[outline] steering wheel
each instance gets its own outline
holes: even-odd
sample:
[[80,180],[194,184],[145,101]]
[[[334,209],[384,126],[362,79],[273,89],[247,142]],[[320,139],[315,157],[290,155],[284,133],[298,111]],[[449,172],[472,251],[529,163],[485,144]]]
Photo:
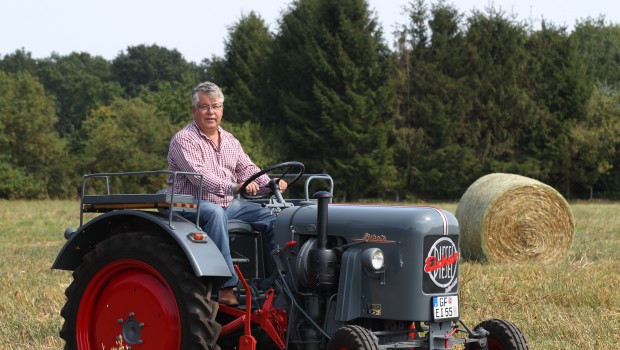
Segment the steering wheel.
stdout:
[[[280,203],[284,202],[280,189],[279,183],[282,178],[290,173],[295,174],[293,179],[287,185],[291,185],[301,178],[304,172],[305,167],[302,163],[294,161],[289,161],[273,165],[262,170],[253,175],[245,181],[239,190],[239,192],[244,199],[262,199],[274,194]],[[262,175],[270,173],[279,169],[283,169],[280,176],[276,178],[270,179],[267,185],[260,187],[259,192],[255,195],[251,195],[246,192],[247,186]],[[272,192],[260,194],[262,188],[268,188],[272,190]]]

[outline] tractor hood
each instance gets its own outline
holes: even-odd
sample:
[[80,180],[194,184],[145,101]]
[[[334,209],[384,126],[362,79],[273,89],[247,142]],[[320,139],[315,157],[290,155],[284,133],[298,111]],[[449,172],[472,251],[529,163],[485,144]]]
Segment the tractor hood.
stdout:
[[[451,213],[434,207],[419,206],[340,205],[331,203],[328,210],[327,233],[331,248],[337,248],[341,253],[338,289],[338,306],[335,318],[340,321],[348,321],[359,317],[410,320],[433,320],[432,310],[433,296],[442,295],[454,295],[458,294],[459,228],[457,220]],[[317,235],[317,205],[311,205],[291,210],[283,210],[277,219],[276,230],[289,231],[288,235],[281,232],[275,237],[289,237],[301,246]],[[384,252],[385,264],[381,271],[369,272],[363,265],[363,252],[372,248],[379,248]],[[305,249],[302,247],[298,253],[303,262]],[[305,264],[298,264],[298,269],[302,270]],[[282,247],[287,242],[275,242]]]

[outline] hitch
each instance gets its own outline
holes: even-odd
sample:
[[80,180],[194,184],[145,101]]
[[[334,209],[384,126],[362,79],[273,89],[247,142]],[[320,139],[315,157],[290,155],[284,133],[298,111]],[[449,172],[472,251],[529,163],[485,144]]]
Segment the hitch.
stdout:
[[260,326],[280,349],[285,350],[285,344],[284,335],[277,330],[278,318],[283,316],[273,307],[274,295],[274,291],[272,288],[265,292],[265,301],[261,309],[253,311],[251,307],[252,301],[251,291],[247,282],[237,265],[234,265],[235,270],[246,291],[246,311],[220,304],[219,311],[238,318],[223,326],[220,333],[220,338],[233,332],[239,330],[242,326],[244,329],[244,335],[239,338],[239,350],[256,350],[257,341],[251,334],[251,323],[256,323]]

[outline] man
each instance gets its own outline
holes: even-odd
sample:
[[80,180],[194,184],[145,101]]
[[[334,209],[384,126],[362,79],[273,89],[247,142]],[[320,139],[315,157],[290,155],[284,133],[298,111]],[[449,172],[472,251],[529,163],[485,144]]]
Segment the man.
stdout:
[[[222,129],[220,125],[224,109],[224,95],[218,86],[210,82],[205,82],[195,86],[191,98],[194,121],[179,131],[171,140],[168,156],[169,170],[203,174],[203,194],[200,200],[200,223],[203,229],[218,247],[226,260],[233,277],[222,286],[219,293],[219,302],[225,305],[234,306],[239,304],[232,290],[237,285],[238,277],[235,273],[230,252],[227,228],[228,219],[240,219],[249,223],[256,229],[265,233],[270,239],[275,217],[271,211],[257,203],[235,200],[233,197],[248,178],[260,170],[243,150],[238,140],[231,134]],[[200,176],[177,176],[175,193],[188,194],[198,198],[200,185]],[[256,195],[260,187],[266,185],[269,180],[268,176],[263,175],[247,186],[246,192],[251,195]],[[196,220],[196,213],[182,212],[183,216],[190,220]],[[286,181],[280,181],[279,186],[283,192],[287,187]],[[172,178],[167,181],[172,186]]]

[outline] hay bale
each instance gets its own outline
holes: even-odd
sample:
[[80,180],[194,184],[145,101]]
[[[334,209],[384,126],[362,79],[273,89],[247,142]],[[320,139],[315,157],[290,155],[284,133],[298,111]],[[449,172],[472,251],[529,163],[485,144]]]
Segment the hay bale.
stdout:
[[497,262],[524,261],[539,261],[543,262],[556,261],[565,256],[571,247],[574,231],[574,219],[568,203],[555,189],[534,179],[512,174],[494,173],[482,177],[473,183],[464,194],[459,202],[455,215],[460,224],[460,243],[462,256],[467,259],[486,260]]

